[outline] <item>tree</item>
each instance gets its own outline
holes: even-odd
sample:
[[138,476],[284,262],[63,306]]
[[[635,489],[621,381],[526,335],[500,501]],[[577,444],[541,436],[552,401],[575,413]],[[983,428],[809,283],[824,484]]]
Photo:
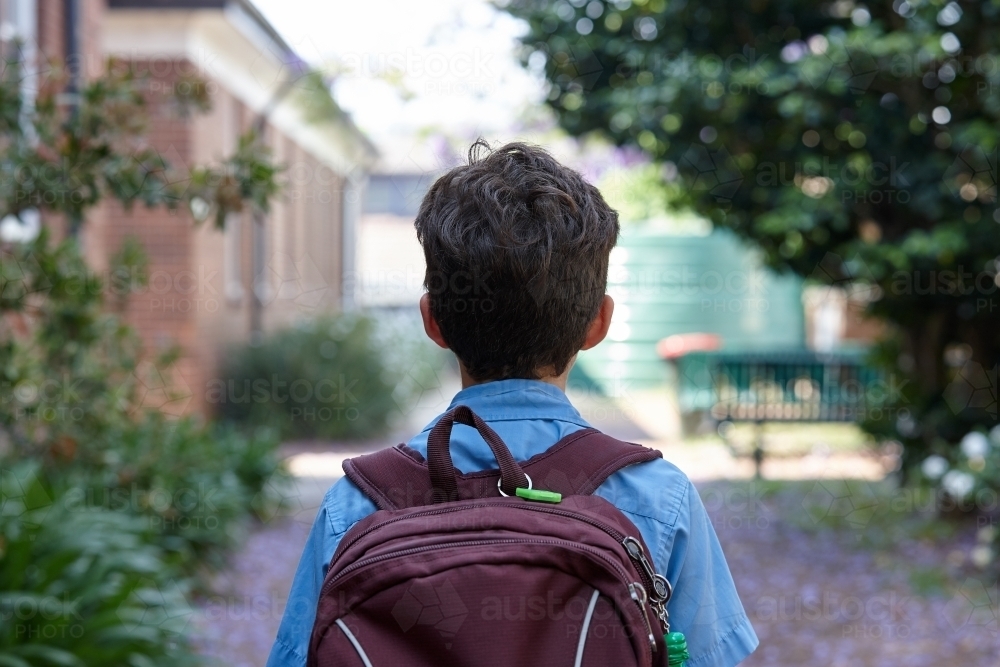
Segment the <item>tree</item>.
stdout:
[[[216,565],[229,550],[252,505],[265,513],[278,501],[268,488],[282,489],[276,440],[262,432],[250,437],[204,425],[192,417],[170,420],[147,406],[147,390],[146,378],[160,375],[143,351],[138,336],[106,306],[103,281],[87,268],[73,234],[55,245],[46,227],[34,239],[0,243],[0,522],[0,606],[17,609],[44,599],[63,599],[74,613],[31,614],[0,627],[0,664],[193,664],[193,650],[181,632],[191,611],[183,595],[207,561]],[[0,216],[8,230],[33,218],[64,216],[72,232],[93,206],[108,198],[130,205],[188,207],[198,221],[212,217],[220,225],[228,212],[250,207],[263,212],[277,189],[277,168],[255,135],[244,135],[236,152],[216,166],[181,169],[166,162],[145,140],[146,107],[154,93],[124,65],[112,64],[107,73],[83,86],[76,102],[60,94],[64,83],[58,72],[42,77],[38,95],[27,96],[16,59],[0,71]],[[110,274],[113,295],[123,298],[143,276],[144,254],[138,244],[127,242],[110,259]],[[191,113],[207,107],[206,84],[192,78],[175,87],[185,95],[172,99],[177,113]],[[151,497],[175,499],[197,487],[214,489],[212,503],[150,502]]]
[[[266,210],[270,199],[277,191],[277,171],[265,147],[250,132],[241,138],[236,152],[217,166],[180,169],[169,164],[145,139],[149,96],[146,78],[136,77],[128,64],[111,61],[105,74],[84,85],[75,104],[61,94],[66,78],[55,68],[41,78],[38,95],[27,97],[21,63],[16,58],[1,62],[0,80],[0,217],[18,216],[31,209],[66,215],[72,227],[84,221],[86,212],[106,196],[130,206],[139,201],[147,206],[188,206],[198,221],[213,216],[220,227],[228,212],[242,210],[246,202]],[[210,108],[205,83],[193,76],[179,82],[170,98],[177,113],[184,115]]]
[[849,0],[819,3],[806,0],[619,0],[510,0],[505,9],[527,22],[522,60],[530,69],[543,72],[549,87],[548,101],[562,127],[574,136],[600,132],[618,145],[638,146],[660,165],[674,205],[691,208],[759,245],[770,265],[830,285],[863,287],[869,296],[868,312],[890,325],[878,355],[904,387],[893,411],[865,423],[871,431],[902,440],[910,464],[934,450],[948,451],[969,429],[997,421],[997,365],[1000,360],[1000,212],[997,208],[997,149],[1000,115],[1000,2],[895,1],[868,6]]
[[[198,222],[211,218],[221,228],[227,214],[249,207],[265,213],[278,189],[278,168],[253,131],[241,137],[236,151],[217,165],[182,169],[168,163],[146,140],[147,109],[151,101],[170,103],[176,113],[187,114],[208,110],[207,84],[193,76],[177,83],[169,100],[155,100],[145,78],[136,77],[126,63],[110,62],[106,73],[82,86],[77,103],[66,103],[63,73],[54,68],[41,77],[38,93],[28,98],[17,58],[2,62],[0,88],[0,218],[20,224],[27,218],[65,216],[71,231],[85,220],[86,212],[108,197],[127,205],[187,207]],[[104,289],[108,286],[119,300],[145,279],[145,253],[134,241],[127,241],[112,260],[110,287],[88,270],[73,236],[56,245],[47,229],[28,243],[0,243],[0,394],[0,439],[43,449],[84,441],[119,418],[132,419],[143,403],[134,381],[142,354],[137,335],[105,308]],[[80,391],[43,391],[38,388],[63,386],[67,381]],[[58,417],[69,410],[82,417],[70,419]]]

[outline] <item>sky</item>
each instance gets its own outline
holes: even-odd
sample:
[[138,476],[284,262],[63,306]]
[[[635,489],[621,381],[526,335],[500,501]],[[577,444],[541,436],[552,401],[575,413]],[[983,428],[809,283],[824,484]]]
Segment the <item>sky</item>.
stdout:
[[256,0],[256,5],[301,57],[311,64],[335,75],[334,97],[391,160],[406,159],[412,141],[436,132],[462,139],[481,135],[504,140],[514,133],[524,110],[538,109],[544,94],[541,80],[524,69],[516,58],[517,36],[524,28],[518,21],[481,0],[388,0],[370,1],[328,0]]

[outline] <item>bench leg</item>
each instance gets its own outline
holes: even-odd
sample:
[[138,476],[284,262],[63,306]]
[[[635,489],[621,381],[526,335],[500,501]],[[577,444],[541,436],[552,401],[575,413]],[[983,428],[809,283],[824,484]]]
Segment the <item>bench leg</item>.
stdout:
[[756,420],[756,432],[754,449],[752,455],[755,466],[755,477],[762,480],[762,466],[765,455],[763,439],[763,420]]

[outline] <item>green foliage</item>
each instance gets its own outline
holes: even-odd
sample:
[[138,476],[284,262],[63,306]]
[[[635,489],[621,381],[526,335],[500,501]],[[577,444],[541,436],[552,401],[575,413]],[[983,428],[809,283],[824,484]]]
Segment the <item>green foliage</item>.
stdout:
[[22,463],[4,471],[0,497],[0,614],[0,664],[9,667],[108,665],[194,665],[181,636],[192,612],[186,601],[184,584],[164,575],[168,570],[159,549],[145,542],[143,521],[127,513],[92,508],[74,511],[40,481],[38,465]]
[[655,164],[647,163],[619,170],[609,170],[597,185],[609,205],[618,212],[622,223],[652,223],[678,234],[704,235],[711,231],[711,224],[688,211],[679,212],[672,209],[671,201],[672,193],[664,184],[662,170]]
[[[270,154],[252,131],[241,137],[237,151],[218,166],[199,166],[187,173],[169,164],[145,138],[148,120],[146,111],[150,94],[144,78],[136,76],[129,65],[111,61],[104,75],[88,81],[80,92],[76,106],[66,105],[60,97],[64,82],[57,72],[40,78],[39,90],[30,107],[23,98],[22,69],[16,60],[0,64],[0,130],[5,138],[0,149],[0,217],[19,214],[27,208],[66,214],[72,225],[79,225],[85,213],[107,196],[130,206],[139,201],[147,206],[188,207],[199,221],[213,215],[220,227],[228,212],[243,210],[246,204],[267,212],[269,199],[276,193],[278,168],[272,163]],[[189,76],[174,86],[173,106],[183,115],[209,108],[205,82]]]
[[136,289],[145,288],[148,284],[148,273],[149,259],[145,249],[139,240],[133,235],[128,235],[120,247],[110,259],[110,265],[113,269],[112,281],[115,286],[112,296],[113,304],[118,312],[122,312],[126,309],[129,295]]
[[219,413],[225,418],[239,423],[274,426],[289,437],[364,438],[384,432],[393,414],[407,410],[419,391],[432,382],[438,358],[428,343],[413,336],[412,322],[395,323],[352,314],[324,318],[276,333],[258,345],[249,345],[232,351],[218,378],[209,382],[207,399],[218,405]]
[[[577,136],[600,133],[619,145],[639,148],[679,181],[668,184],[674,205],[693,210],[759,244],[769,265],[830,285],[864,290],[870,313],[888,322],[896,357],[882,357],[906,387],[905,401],[869,428],[905,443],[908,468],[942,439],[953,446],[972,427],[997,421],[996,371],[1000,356],[1000,249],[997,160],[1000,111],[1000,2],[820,3],[801,0],[707,0],[628,0],[592,3],[560,0],[509,0],[506,10],[527,21],[523,61],[542,68],[549,85],[548,101],[563,128]],[[975,385],[952,401],[946,393],[957,382]],[[979,389],[992,393],[993,401],[963,398]]]
[[190,418],[173,420],[153,411],[144,413],[137,422],[121,422],[78,450],[73,461],[50,469],[64,490],[64,499],[76,510],[98,508],[123,511],[141,518],[148,540],[162,549],[168,562],[183,574],[199,573],[202,568],[223,566],[225,557],[241,536],[251,507],[260,515],[281,499],[269,496],[290,480],[276,455],[278,441],[274,433],[263,430],[247,435],[230,428],[206,428]]
[[[265,487],[280,488],[283,475],[276,455],[277,435],[263,430],[249,435],[203,425],[193,418],[170,419],[146,407],[146,387],[169,383],[169,354],[159,364],[141,361],[141,348],[134,332],[101,307],[106,286],[85,267],[74,242],[66,241],[53,248],[45,231],[34,243],[2,249],[0,294],[7,296],[0,320],[0,345],[4,351],[0,372],[4,399],[0,403],[0,432],[9,450],[5,460],[33,460],[45,464],[54,484],[82,507],[117,509],[144,518],[148,539],[169,553],[182,572],[191,573],[199,561],[219,563],[253,501],[266,503]],[[112,267],[112,277],[124,275],[142,282],[142,255],[126,244],[117,256],[121,264]],[[167,385],[159,399],[169,404],[174,396]]]
[[312,122],[319,122],[342,119],[345,115],[331,95],[329,87],[322,74],[314,71],[306,74],[295,81],[296,95],[305,112],[308,119]]
[[[109,423],[127,419],[136,408],[135,379],[141,349],[136,334],[102,308],[104,286],[101,280],[86,268],[75,244],[68,241],[53,247],[45,229],[32,244],[0,247],[0,344],[0,377],[5,398],[0,407],[0,426],[9,430],[15,449],[26,456],[43,455],[48,447],[85,442]],[[112,266],[112,274],[126,269]]]
[[668,191],[663,185],[663,178],[658,167],[653,164],[646,164],[617,172],[613,171],[605,176],[598,185],[607,202],[619,213],[622,222],[640,222],[661,216],[670,209]]
[[[182,635],[189,611],[183,593],[197,583],[205,566],[220,565],[253,510],[266,513],[278,502],[287,477],[279,464],[275,434],[261,429],[250,435],[202,424],[195,418],[170,419],[150,407],[151,401],[168,408],[179,396],[171,390],[170,365],[177,350],[168,350],[157,359],[144,357],[137,334],[104,308],[107,294],[116,305],[147,280],[144,249],[128,239],[113,257],[107,283],[89,270],[74,239],[54,245],[45,229],[33,242],[0,246],[0,573],[0,665],[183,665],[194,661]],[[6,123],[0,164],[0,208],[3,215],[36,206],[77,218],[104,197],[172,206],[198,194],[218,213],[248,205],[264,210],[274,190],[274,170],[261,146],[247,138],[221,170],[201,169],[194,171],[195,189],[177,183],[155,151],[141,145],[141,97],[129,75],[118,74],[95,80],[83,91],[78,112],[67,116],[48,93],[40,94],[30,132],[23,129],[17,80],[7,70],[0,82],[0,124]]]
[[[69,612],[52,618],[36,615],[0,629],[0,665],[185,664],[191,656],[180,635],[186,622],[183,591],[197,585],[206,567],[220,566],[254,509],[262,516],[276,506],[288,477],[278,461],[276,434],[262,430],[246,435],[229,428],[207,426],[192,417],[172,419],[145,407],[145,387],[163,383],[165,367],[142,361],[137,335],[101,307],[106,286],[85,268],[74,241],[53,246],[44,231],[34,243],[0,248],[0,473],[3,477],[0,516],[0,616],[35,604],[66,604]],[[111,271],[112,279],[143,280],[141,253],[126,243]]]
[[189,198],[190,208],[197,222],[201,222],[214,214],[215,225],[220,229],[224,227],[226,216],[232,212],[241,212],[249,205],[256,211],[268,213],[271,199],[279,192],[278,175],[281,169],[270,161],[271,152],[257,137],[256,132],[252,131],[240,137],[236,152],[217,168],[200,167],[191,171],[186,193]]

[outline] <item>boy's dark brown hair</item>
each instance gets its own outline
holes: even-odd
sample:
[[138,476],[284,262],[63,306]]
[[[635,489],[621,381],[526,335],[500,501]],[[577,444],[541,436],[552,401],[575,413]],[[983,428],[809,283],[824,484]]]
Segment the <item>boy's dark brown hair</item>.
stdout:
[[521,143],[509,143],[493,150],[481,139],[470,147],[468,164],[451,169],[433,184],[420,205],[415,225],[426,259],[425,287],[429,295],[432,314],[444,338],[472,378],[481,381],[515,378],[538,379],[543,372],[561,375],[584,342],[591,321],[595,318],[606,290],[609,256],[619,234],[618,214],[608,206],[597,189],[539,147]]

